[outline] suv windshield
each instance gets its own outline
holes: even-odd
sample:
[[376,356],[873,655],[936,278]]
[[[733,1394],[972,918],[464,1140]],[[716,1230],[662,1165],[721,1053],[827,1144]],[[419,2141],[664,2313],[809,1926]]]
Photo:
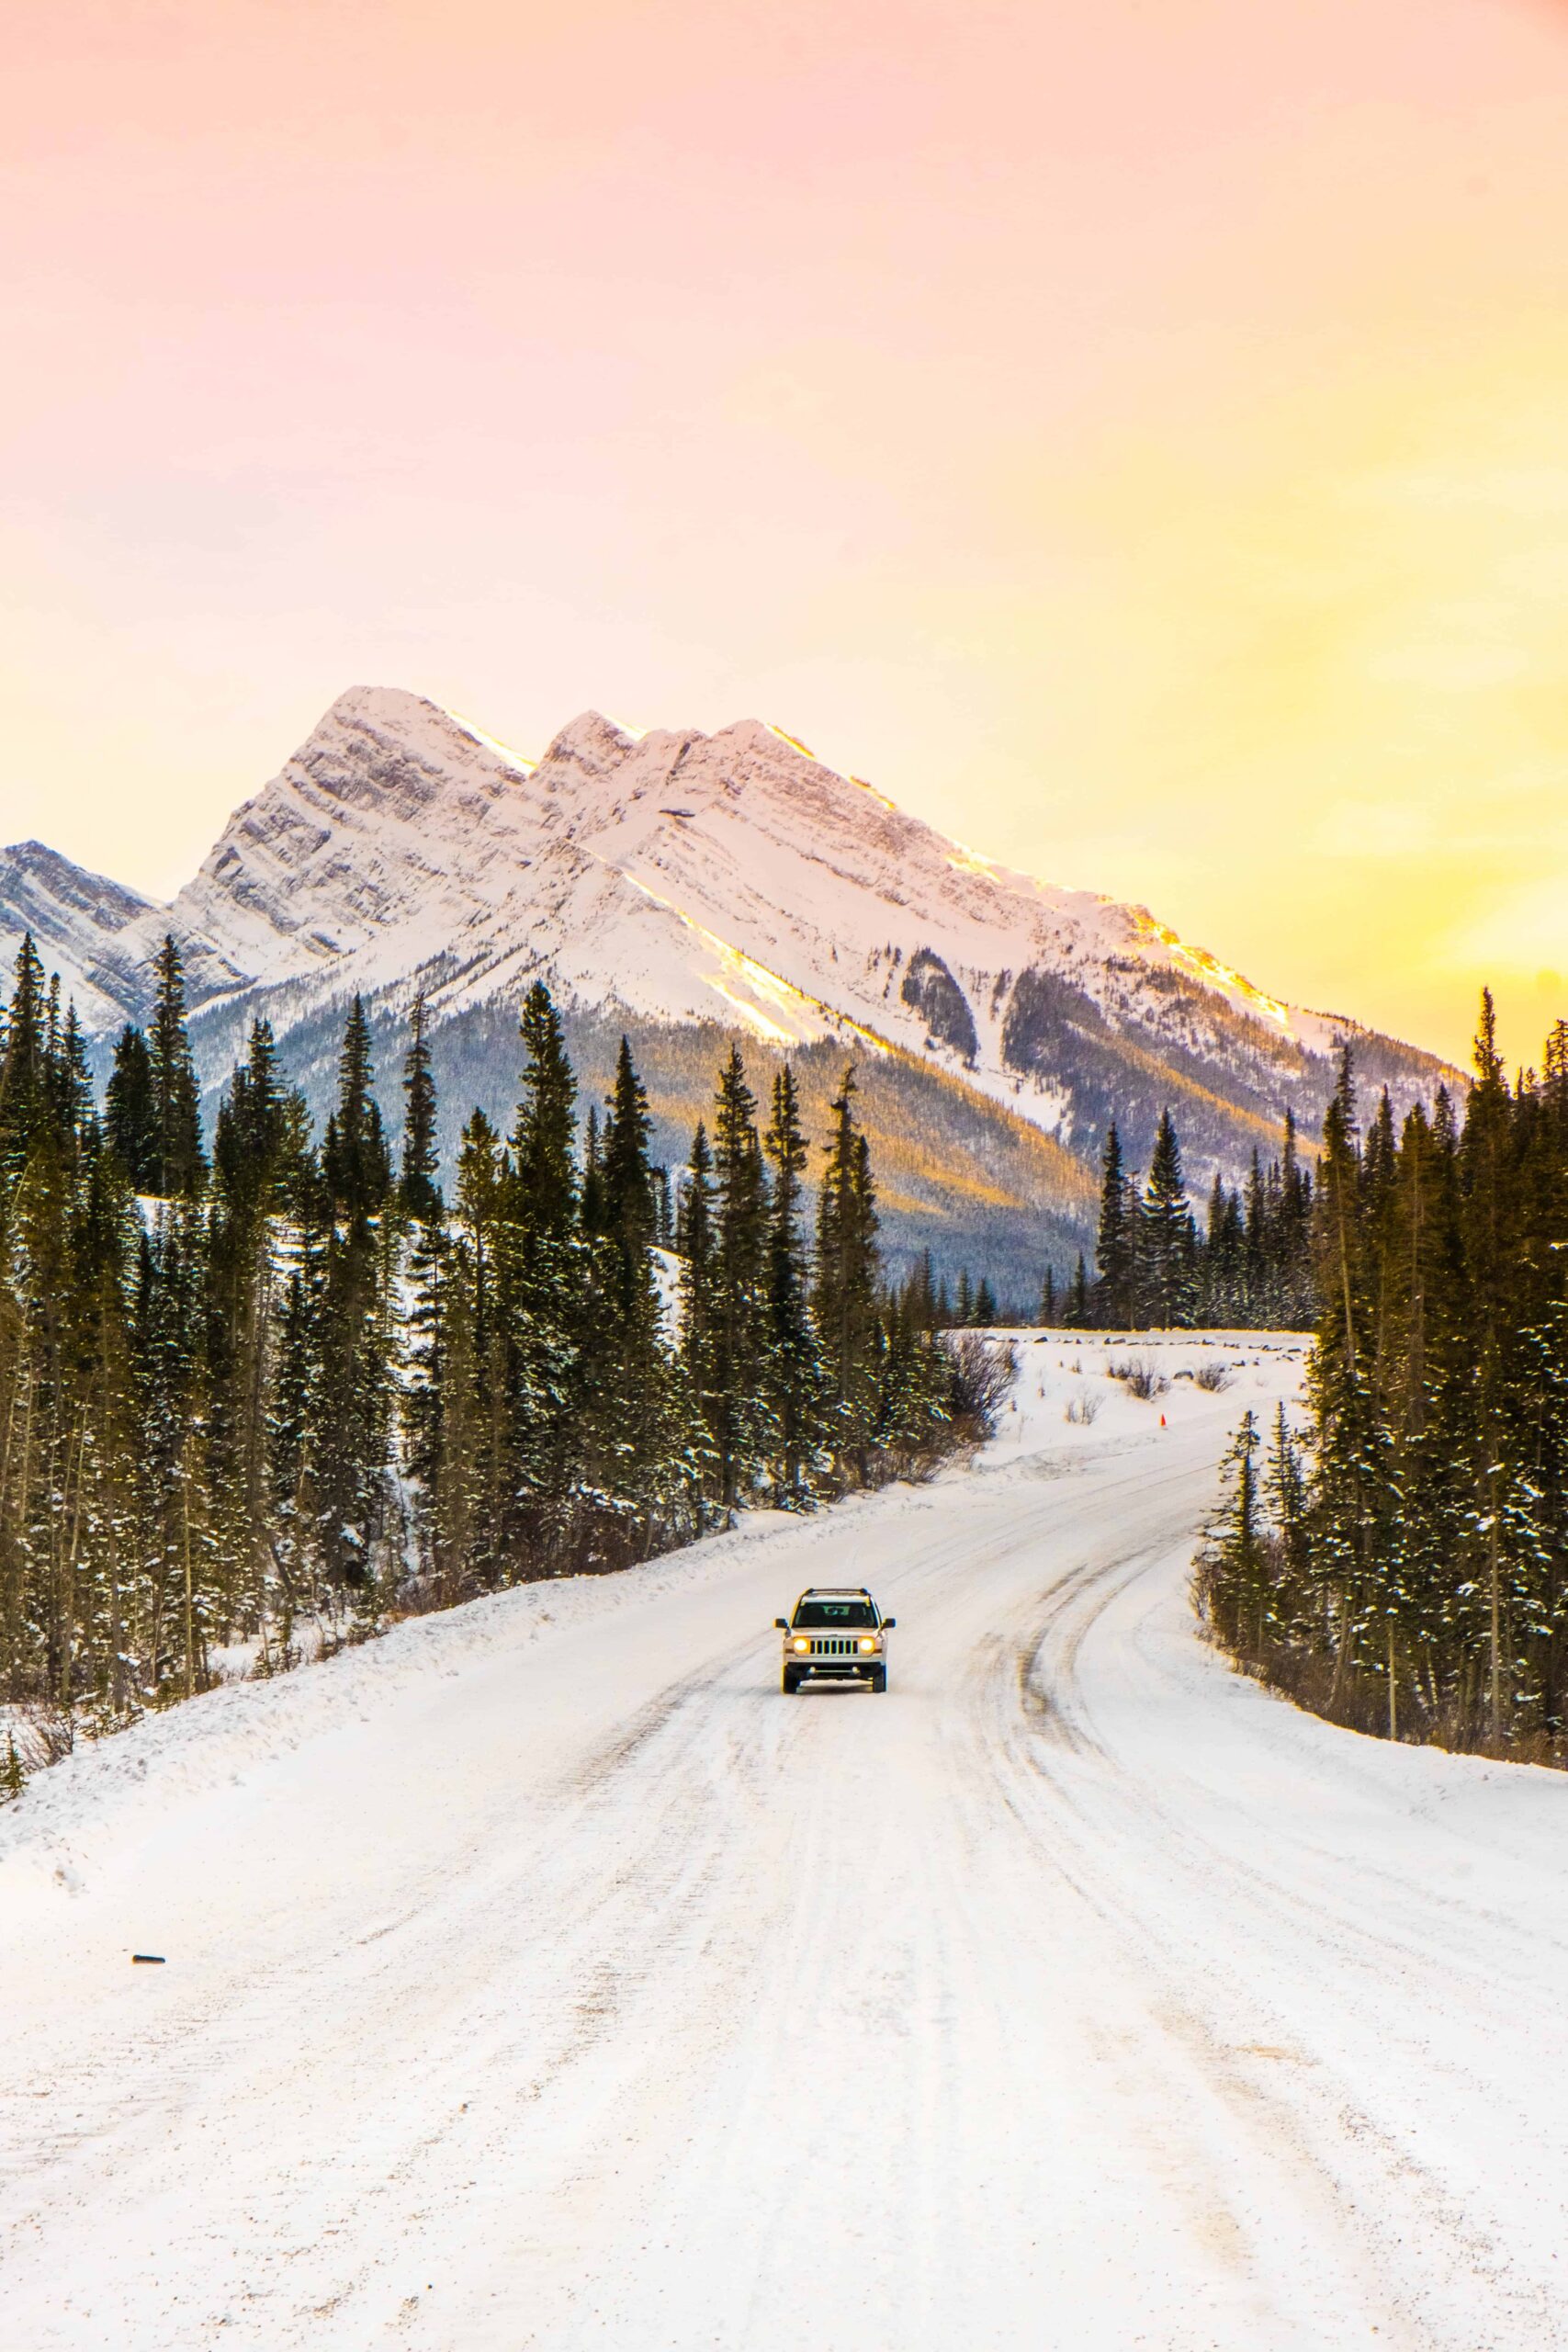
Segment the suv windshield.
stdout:
[[875,1612],[871,1603],[864,1600],[830,1600],[810,1599],[798,1603],[794,1621],[795,1628],[807,1630],[874,1628],[876,1622]]

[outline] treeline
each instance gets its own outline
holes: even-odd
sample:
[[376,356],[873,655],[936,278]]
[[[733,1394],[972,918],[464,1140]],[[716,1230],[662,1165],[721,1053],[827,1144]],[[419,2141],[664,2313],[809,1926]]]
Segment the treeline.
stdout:
[[1568,1027],[1560,1022],[1546,1043],[1542,1068],[1510,1083],[1496,1050],[1492,999],[1485,995],[1475,1051],[1475,1080],[1461,1119],[1446,1092],[1395,1127],[1386,1093],[1361,1134],[1348,1055],[1326,1122],[1310,1237],[1317,1307],[1305,1426],[1299,1442],[1281,1413],[1266,1437],[1247,1416],[1233,1453],[1223,1514],[1199,1571],[1198,1594],[1219,1638],[1243,1664],[1335,1720],[1393,1736],[1564,1762],[1568,1756]]
[[1001,1302],[991,1276],[961,1272],[954,1289],[934,1274],[928,1253],[920,1277],[936,1329],[1040,1324],[1078,1329],[1306,1329],[1316,1312],[1311,1247],[1313,1177],[1300,1157],[1293,1114],[1286,1111],[1281,1155],[1265,1167],[1256,1149],[1245,1185],[1229,1188],[1216,1171],[1201,1227],[1189,1199],[1178,1133],[1168,1109],[1162,1115],[1145,1182],[1126,1165],[1116,1123],[1109,1126],[1103,1155],[1094,1272],[1082,1252],[1065,1283],[1047,1267],[1037,1301]]
[[923,1284],[892,1294],[881,1276],[874,1175],[846,1069],[824,1150],[807,1148],[789,1069],[778,1072],[765,1119],[733,1052],[678,1186],[649,1163],[646,1098],[624,1041],[611,1100],[584,1122],[551,997],[536,984],[521,1011],[521,1102],[507,1136],[477,1112],[464,1129],[450,1202],[437,1182],[435,1093],[421,1008],[402,1073],[403,1141],[395,1164],[378,1102],[366,1014],[356,999],[345,1021],[335,1106],[318,1141],[300,1095],[281,1078],[268,1023],[255,1021],[208,1141],[202,1131],[175,942],[160,954],[152,1020],[120,1035],[100,1117],[79,1033],[28,939],[0,1022],[0,1699],[51,1712],[51,1738],[100,1728],[209,1684],[224,1659],[263,1674],[360,1632],[395,1612],[445,1605],[526,1578],[625,1565],[688,1537],[743,1501],[795,1508],[930,1463],[976,1411],[961,1358],[936,1341]]
[[1145,1182],[1126,1164],[1117,1126],[1111,1122],[1104,1147],[1094,1275],[1081,1255],[1070,1282],[1061,1293],[1048,1272],[1040,1308],[1043,1322],[1111,1329],[1143,1328],[1306,1329],[1315,1311],[1311,1241],[1314,1180],[1300,1156],[1293,1116],[1286,1112],[1281,1155],[1265,1167],[1256,1149],[1245,1186],[1231,1189],[1216,1172],[1201,1229],[1189,1201],[1179,1137],[1168,1110],[1163,1112]]

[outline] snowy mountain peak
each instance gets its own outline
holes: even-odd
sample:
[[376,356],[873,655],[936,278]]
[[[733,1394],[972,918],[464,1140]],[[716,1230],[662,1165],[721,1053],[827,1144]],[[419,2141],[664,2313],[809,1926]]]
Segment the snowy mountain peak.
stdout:
[[20,895],[28,888],[38,893],[40,901],[76,910],[97,929],[118,931],[152,904],[131,889],[82,867],[34,839],[0,849],[0,891]]
[[161,910],[135,891],[80,866],[41,842],[28,840],[0,851],[0,949],[12,963],[23,935],[30,933],[47,971],[59,974],[63,992],[75,1002],[80,1020],[90,1032],[118,1024],[130,1005],[144,1004],[146,960],[155,946],[153,929]]
[[[326,1035],[352,990],[399,1014],[422,992],[436,1024],[475,1018],[502,1038],[491,1013],[543,975],[572,1014],[644,1030],[710,1023],[782,1048],[840,1037],[859,1051],[907,1057],[1088,1156],[1114,1113],[1136,1157],[1163,1102],[1172,1101],[1194,1142],[1194,1164],[1236,1167],[1273,1133],[1288,1102],[1310,1126],[1327,1094],[1342,1023],[1297,1010],[1137,908],[1010,872],[831,768],[783,729],[749,718],[716,731],[633,731],[590,709],[558,731],[536,763],[435,702],[397,688],[360,685],[339,696],[276,776],[235,812],[193,880],[162,909],[31,842],[0,855],[0,931],[33,930],[92,1029],[145,1012],[147,963],[165,928],[184,943],[192,1005],[212,1007],[203,1046],[216,1076],[254,1002],[264,1001],[278,1034]],[[1447,1074],[1431,1057],[1359,1032],[1363,1075],[1407,1100]]]

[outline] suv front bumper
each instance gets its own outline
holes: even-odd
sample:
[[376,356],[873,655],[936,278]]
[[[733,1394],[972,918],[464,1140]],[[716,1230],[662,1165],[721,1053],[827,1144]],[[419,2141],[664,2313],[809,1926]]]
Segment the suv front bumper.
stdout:
[[850,1681],[871,1680],[885,1673],[886,1663],[886,1651],[863,1652],[849,1649],[802,1654],[786,1647],[783,1655],[784,1672],[800,1683],[810,1681]]

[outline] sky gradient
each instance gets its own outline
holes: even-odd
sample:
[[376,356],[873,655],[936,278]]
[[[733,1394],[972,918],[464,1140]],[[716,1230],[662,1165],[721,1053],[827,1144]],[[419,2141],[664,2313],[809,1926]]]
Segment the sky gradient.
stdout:
[[1531,1059],[1568,987],[1568,5],[1538,0],[713,0],[541,7],[418,0],[13,0],[0,104],[4,644],[0,839],[34,835],[143,889],[171,890],[344,686],[366,681],[431,693],[528,752],[590,704],[639,727],[767,718],[982,851],[1045,876],[1135,899],[1271,990],[1464,1055],[1481,980],[1499,990],[1508,1050]]

